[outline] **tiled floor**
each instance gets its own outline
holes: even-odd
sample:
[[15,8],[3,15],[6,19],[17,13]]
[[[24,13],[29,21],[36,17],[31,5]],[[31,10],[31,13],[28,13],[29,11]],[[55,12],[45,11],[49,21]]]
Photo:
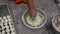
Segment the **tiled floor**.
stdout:
[[[49,33],[46,29],[45,27],[41,28],[36,30],[30,29],[25,26],[24,25],[22,22],[22,18],[21,20],[23,12],[27,9],[28,9],[27,4],[22,4],[24,3],[20,4],[17,4],[13,1],[1,0],[0,0],[0,4],[3,3],[7,3],[9,5],[12,16],[14,20],[14,22],[16,29],[17,34],[49,34]],[[48,18],[46,26],[47,24],[48,26],[51,22],[51,18],[59,14],[59,11],[55,3],[54,4],[54,0],[34,0],[35,6],[37,8],[44,10],[46,13]],[[50,34],[52,34],[51,32]]]

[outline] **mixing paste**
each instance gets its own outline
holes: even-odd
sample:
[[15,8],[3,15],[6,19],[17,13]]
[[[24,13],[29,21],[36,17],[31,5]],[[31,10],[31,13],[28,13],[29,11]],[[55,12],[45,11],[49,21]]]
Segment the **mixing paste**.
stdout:
[[35,27],[41,25],[43,21],[43,19],[40,15],[38,12],[35,20],[31,20],[33,19],[28,15],[26,18],[27,23],[30,25]]

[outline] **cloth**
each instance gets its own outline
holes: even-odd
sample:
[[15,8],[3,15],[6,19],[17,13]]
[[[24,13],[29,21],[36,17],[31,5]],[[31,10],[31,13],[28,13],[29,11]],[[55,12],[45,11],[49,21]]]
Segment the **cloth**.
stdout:
[[27,3],[29,1],[25,0],[16,0],[17,5],[18,4],[23,3]]

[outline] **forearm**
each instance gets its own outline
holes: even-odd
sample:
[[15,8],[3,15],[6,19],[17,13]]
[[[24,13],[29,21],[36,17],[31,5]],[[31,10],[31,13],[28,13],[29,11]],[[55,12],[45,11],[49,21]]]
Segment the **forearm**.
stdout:
[[37,13],[36,8],[35,8],[33,0],[28,0],[28,4],[27,2],[28,8],[28,14],[32,17],[36,17]]
[[28,6],[28,8],[31,9],[35,9],[35,8],[33,0],[28,0],[28,4],[27,2]]

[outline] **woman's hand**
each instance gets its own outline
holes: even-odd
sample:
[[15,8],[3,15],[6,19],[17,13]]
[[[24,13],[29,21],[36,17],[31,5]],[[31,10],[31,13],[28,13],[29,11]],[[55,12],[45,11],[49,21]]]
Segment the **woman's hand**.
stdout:
[[27,2],[28,6],[28,14],[32,17],[36,17],[37,13],[36,8],[35,8],[33,0],[28,0],[28,4]]
[[28,14],[32,17],[36,17],[37,12],[34,5],[33,0],[16,0],[16,3],[27,3],[28,7]]
[[30,9],[29,11],[28,9],[28,14],[32,17],[36,17],[37,13],[38,12],[34,9]]

